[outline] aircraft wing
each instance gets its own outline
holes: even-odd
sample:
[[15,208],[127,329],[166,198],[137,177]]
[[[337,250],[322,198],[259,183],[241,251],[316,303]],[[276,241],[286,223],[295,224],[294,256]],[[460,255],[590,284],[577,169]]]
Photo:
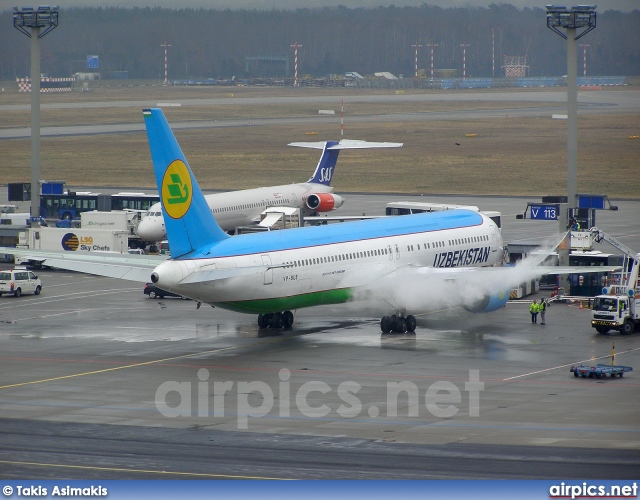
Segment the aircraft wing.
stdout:
[[[389,148],[402,147],[404,143],[384,142],[374,142],[359,140],[353,140],[343,139],[338,143],[333,145],[327,146],[327,149],[332,150],[355,149],[384,148]],[[323,150],[326,145],[326,141],[321,141],[317,142],[295,142],[288,144],[290,146],[317,149]]]
[[545,275],[553,275],[557,274],[559,275],[574,274],[585,274],[603,272],[612,272],[621,270],[623,266],[539,266]]
[[438,268],[410,265],[400,267],[382,275],[372,276],[370,268],[357,275],[348,276],[342,286],[351,287],[356,291],[353,299],[385,304],[398,310],[419,311],[438,311],[460,307],[471,312],[488,312],[502,307],[509,297],[509,291],[523,283],[547,274],[577,274],[609,271],[619,269],[615,267],[573,267],[541,266],[525,260],[513,266],[485,267]]
[[315,223],[332,222],[344,222],[361,220],[376,219],[388,216],[382,216],[378,215],[370,216],[363,215],[363,216],[332,216],[308,216],[304,217],[305,222],[311,224]]
[[122,279],[144,283],[150,281],[150,276],[153,269],[168,258],[161,256],[149,256],[96,252],[85,254],[80,254],[72,252],[20,249],[9,247],[0,247],[0,254],[11,254],[25,260],[32,260],[41,262],[43,266],[47,266],[101,276]]

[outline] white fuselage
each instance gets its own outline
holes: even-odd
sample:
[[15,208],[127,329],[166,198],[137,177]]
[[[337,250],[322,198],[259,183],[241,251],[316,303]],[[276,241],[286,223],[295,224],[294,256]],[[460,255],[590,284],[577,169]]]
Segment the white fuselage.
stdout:
[[[332,193],[333,187],[315,183],[300,183],[293,184],[211,194],[205,195],[205,199],[216,221],[224,231],[234,231],[236,227],[250,225],[259,221],[261,212],[270,207],[284,206],[298,208],[302,210],[302,216],[307,215],[313,212],[306,205],[306,200],[309,195],[315,193]],[[166,239],[166,229],[160,203],[155,203],[149,210],[147,214],[141,221],[137,229],[138,235],[143,241],[160,241]]]
[[[414,221],[428,221],[432,214],[423,214],[340,224],[340,234],[336,236],[336,225],[288,230],[238,236],[222,242],[211,248],[210,257],[167,261],[156,268],[158,286],[206,303],[244,312],[265,312],[352,300],[354,291],[368,286],[402,267],[440,268],[480,267],[494,265],[501,260],[502,241],[499,231],[491,219],[480,215],[482,223],[467,227],[436,228],[427,226],[422,230],[409,225]],[[409,223],[408,229],[392,227],[390,219]],[[269,241],[264,239],[266,234],[270,235]],[[198,274],[204,279],[198,281]]]

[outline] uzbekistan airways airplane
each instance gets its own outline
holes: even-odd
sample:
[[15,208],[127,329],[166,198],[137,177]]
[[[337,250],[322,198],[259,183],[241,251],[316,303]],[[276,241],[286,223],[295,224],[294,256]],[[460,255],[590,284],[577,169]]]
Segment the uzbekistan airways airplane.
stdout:
[[172,256],[169,260],[152,259],[148,256],[93,254],[78,255],[74,252],[50,252],[0,248],[2,252],[38,257],[44,265],[141,282],[152,281],[162,288],[210,305],[245,313],[257,314],[259,327],[290,327],[293,323],[293,311],[304,307],[351,302],[364,310],[374,305],[381,318],[380,327],[384,333],[415,331],[417,315],[445,308],[463,308],[471,312],[488,312],[501,308],[508,299],[509,289],[524,281],[548,272],[565,273],[567,268],[528,266],[498,267],[503,251],[501,234],[492,219],[475,211],[455,210],[230,236],[217,224],[161,109],[146,109],[143,113]]
[[[339,208],[344,202],[344,198],[332,193],[333,189],[330,185],[339,153],[342,149],[356,149],[401,147],[403,143],[376,142],[349,140],[313,142],[296,142],[288,145],[293,146],[324,150],[313,175],[306,183],[299,183],[205,195],[205,199],[218,225],[225,231],[234,231],[237,227],[250,225],[259,221],[260,214],[269,207],[280,206],[292,207],[301,209],[303,217],[319,212],[327,212]],[[145,241],[158,241],[166,239],[166,229],[161,204],[157,203],[151,206],[147,214],[141,221],[137,230],[138,236]]]

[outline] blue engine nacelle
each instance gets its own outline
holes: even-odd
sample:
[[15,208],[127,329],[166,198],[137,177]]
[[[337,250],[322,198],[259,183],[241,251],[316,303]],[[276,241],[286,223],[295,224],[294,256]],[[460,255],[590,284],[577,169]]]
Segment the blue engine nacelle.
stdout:
[[501,290],[497,293],[487,293],[481,298],[477,300],[463,304],[464,309],[472,313],[483,313],[495,311],[505,306],[506,303],[509,298],[509,290]]

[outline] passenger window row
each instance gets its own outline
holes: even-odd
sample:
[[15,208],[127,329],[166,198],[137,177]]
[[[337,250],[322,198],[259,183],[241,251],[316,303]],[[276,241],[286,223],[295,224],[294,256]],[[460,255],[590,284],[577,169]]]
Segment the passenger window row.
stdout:
[[282,199],[269,203],[258,203],[244,204],[235,206],[212,209],[211,211],[213,214],[237,210],[262,207],[266,208],[270,206],[277,205],[290,205],[290,199]]
[[[301,267],[326,263],[337,262],[380,256],[388,255],[390,251],[386,248],[368,251],[342,254],[331,256],[327,256],[309,259],[302,259],[283,263],[287,266],[292,267]],[[449,246],[474,243],[478,243],[484,241],[488,241],[489,237],[486,235],[481,236],[458,239],[449,240]],[[445,246],[445,241],[437,241],[432,243],[427,243],[423,244],[424,250],[428,250],[432,248],[441,248]],[[407,251],[414,251],[413,245],[407,245]],[[420,244],[417,244],[417,250],[421,249]]]

